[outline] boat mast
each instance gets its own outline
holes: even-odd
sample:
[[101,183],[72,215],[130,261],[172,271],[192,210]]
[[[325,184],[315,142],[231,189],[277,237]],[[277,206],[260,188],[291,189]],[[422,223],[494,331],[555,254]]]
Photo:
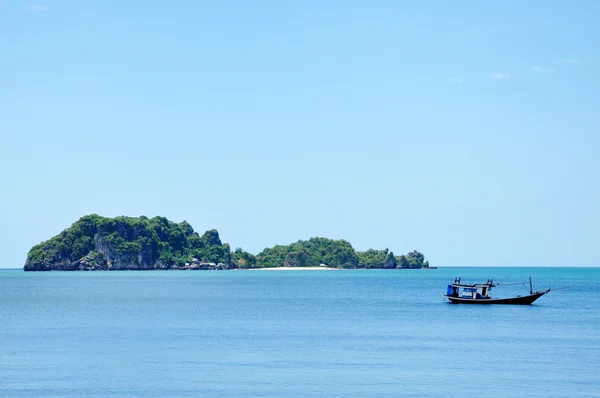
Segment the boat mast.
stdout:
[[531,295],[533,293],[532,289],[532,285],[531,276],[529,276],[530,292]]

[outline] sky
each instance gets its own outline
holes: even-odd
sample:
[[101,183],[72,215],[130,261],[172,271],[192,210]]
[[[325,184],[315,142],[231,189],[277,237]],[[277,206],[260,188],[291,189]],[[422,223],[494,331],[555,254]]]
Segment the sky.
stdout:
[[61,232],[84,215],[165,217],[177,222],[187,220],[199,233],[216,228],[224,242],[256,254],[262,249],[316,236],[347,240],[358,250],[390,248],[396,255],[419,249],[434,266],[600,266],[600,138],[599,129],[600,1],[355,1],[351,0],[259,1],[36,1],[0,0],[0,268],[21,268],[31,247]]

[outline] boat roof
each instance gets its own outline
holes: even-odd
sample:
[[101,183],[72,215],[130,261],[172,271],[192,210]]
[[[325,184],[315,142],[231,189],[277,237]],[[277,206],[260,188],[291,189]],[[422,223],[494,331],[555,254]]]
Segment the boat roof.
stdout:
[[465,288],[469,287],[470,288],[487,287],[491,288],[497,286],[493,284],[493,279],[488,279],[486,283],[477,283],[473,284],[461,283],[461,277],[457,277],[451,285],[451,286],[456,287],[461,287]]
[[482,287],[486,286],[491,287],[497,286],[491,283],[469,284],[459,283],[453,283],[450,285],[457,287]]

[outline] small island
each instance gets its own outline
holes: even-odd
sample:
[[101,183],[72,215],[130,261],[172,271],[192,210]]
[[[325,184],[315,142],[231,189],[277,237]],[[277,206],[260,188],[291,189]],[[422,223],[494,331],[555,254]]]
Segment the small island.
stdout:
[[429,268],[429,262],[424,260],[424,255],[416,250],[404,255],[397,256],[387,249],[357,252],[348,241],[316,237],[286,245],[277,245],[254,255],[238,248],[232,251],[230,245],[221,241],[217,230],[210,230],[199,236],[188,222],[175,223],[163,217],[124,217],[108,218],[93,214],[81,218],[71,226],[49,240],[36,245],[30,250],[24,267],[24,271],[131,270],[199,270],[254,269],[290,267],[315,267],[341,269],[408,269]]

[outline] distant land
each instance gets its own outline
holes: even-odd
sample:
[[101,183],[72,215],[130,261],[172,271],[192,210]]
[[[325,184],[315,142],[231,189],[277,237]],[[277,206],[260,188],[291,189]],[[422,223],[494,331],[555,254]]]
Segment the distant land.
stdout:
[[286,245],[277,245],[254,255],[238,248],[232,251],[230,245],[221,241],[217,230],[210,230],[199,236],[188,222],[175,223],[163,217],[125,217],[108,218],[93,214],[81,218],[71,226],[52,238],[35,246],[29,251],[24,268],[25,271],[157,270],[187,270],[250,269],[292,267],[315,267],[345,269],[407,269],[430,268],[423,254],[415,250],[405,255],[396,256],[389,249],[357,252],[348,241],[316,237]]

